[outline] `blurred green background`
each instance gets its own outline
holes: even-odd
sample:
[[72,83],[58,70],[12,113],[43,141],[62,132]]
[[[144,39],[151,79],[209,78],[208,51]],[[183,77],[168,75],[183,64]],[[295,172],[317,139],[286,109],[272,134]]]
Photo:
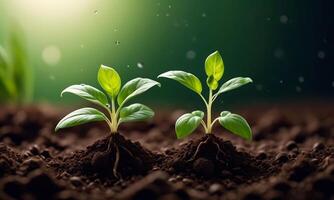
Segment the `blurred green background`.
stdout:
[[[18,26],[21,34],[24,38],[30,66],[33,70],[34,84],[33,101],[60,104],[72,104],[83,100],[67,96],[61,99],[59,95],[64,88],[72,84],[83,83],[97,85],[96,76],[99,65],[103,64],[115,67],[123,79],[123,83],[137,76],[154,78],[159,74],[168,70],[178,69],[195,73],[205,84],[204,59],[215,50],[221,51],[225,64],[224,81],[235,76],[249,76],[253,78],[254,84],[229,93],[220,99],[229,104],[250,104],[264,102],[275,102],[311,99],[332,99],[334,92],[333,39],[333,1],[270,1],[220,0],[212,1],[190,0],[186,1],[156,0],[40,0],[0,0],[0,45],[5,44],[13,26]],[[146,102],[156,105],[178,106],[183,105],[189,106],[202,102],[195,94],[174,82],[163,79],[161,89],[156,88],[140,98]]]

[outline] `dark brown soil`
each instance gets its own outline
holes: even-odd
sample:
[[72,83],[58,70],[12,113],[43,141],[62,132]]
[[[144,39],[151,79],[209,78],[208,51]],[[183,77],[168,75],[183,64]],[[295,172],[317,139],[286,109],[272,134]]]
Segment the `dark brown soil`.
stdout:
[[59,172],[67,172],[79,176],[86,176],[92,179],[98,178],[102,180],[118,180],[135,175],[142,175],[148,172],[152,167],[154,163],[154,154],[144,148],[137,142],[134,143],[129,140],[126,140],[120,133],[115,133],[97,141],[93,145],[89,146],[84,150],[76,151],[71,155],[62,159],[52,161],[54,168]]
[[174,173],[183,173],[194,174],[198,177],[221,179],[232,179],[235,183],[249,181],[254,178],[257,179],[261,176],[264,176],[272,172],[275,167],[270,165],[272,164],[266,159],[257,158],[245,152],[237,151],[236,147],[229,141],[226,141],[212,134],[208,134],[197,140],[188,142],[173,151],[169,151],[169,156],[166,158],[167,162],[167,167]]
[[254,133],[254,141],[246,142],[228,133],[220,127],[215,127],[215,135],[205,135],[199,130],[189,138],[182,140],[176,140],[174,134],[174,121],[184,111],[166,112],[160,113],[153,121],[146,123],[133,123],[121,127],[120,134],[110,135],[104,123],[95,123],[65,130],[56,135],[53,130],[56,123],[66,112],[53,109],[47,106],[35,106],[20,108],[7,106],[0,108],[0,199],[91,199],[162,199],[206,199],[334,199],[334,108],[332,104],[323,104],[312,105],[272,106],[247,108],[238,112],[248,118]]

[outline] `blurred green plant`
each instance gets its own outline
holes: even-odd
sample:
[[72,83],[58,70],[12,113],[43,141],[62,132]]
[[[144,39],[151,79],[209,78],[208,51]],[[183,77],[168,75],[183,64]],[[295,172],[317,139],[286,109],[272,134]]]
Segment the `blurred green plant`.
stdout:
[[32,70],[28,64],[28,58],[26,49],[24,43],[25,43],[22,35],[22,31],[18,28],[13,28],[10,33],[10,35],[6,43],[6,48],[0,44],[0,102],[15,103],[20,104],[30,102],[32,98],[33,90],[33,85]]

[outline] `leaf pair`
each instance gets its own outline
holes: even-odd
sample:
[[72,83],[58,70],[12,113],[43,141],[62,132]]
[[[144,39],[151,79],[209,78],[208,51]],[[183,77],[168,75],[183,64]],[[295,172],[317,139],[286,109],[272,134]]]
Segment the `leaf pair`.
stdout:
[[[169,71],[159,75],[158,78],[165,77],[163,78],[168,78],[176,81],[180,83],[198,94],[202,94],[202,85],[199,79],[194,75],[190,73],[182,71],[176,70],[172,71]],[[244,85],[252,82],[252,79],[248,77],[237,77],[231,79],[223,84],[216,94],[216,96],[231,90],[236,89]]]
[[[235,134],[247,140],[251,140],[252,136],[252,132],[250,127],[245,119],[239,115],[230,113],[229,111],[223,111],[218,119],[220,124],[225,128]],[[189,135],[197,129],[203,119],[204,115],[205,114],[201,111],[195,111],[191,113],[187,113],[181,116],[176,122],[175,128],[177,138],[183,138]]]
[[[112,68],[102,65],[98,72],[98,82],[108,95],[106,95],[101,91],[91,86],[83,84],[70,86],[62,91],[61,96],[65,93],[70,93],[78,96],[104,108],[110,113],[110,119],[103,113],[93,108],[83,108],[70,113],[61,120],[56,127],[56,131],[62,128],[72,127],[78,125],[90,122],[99,121],[106,121],[111,129],[112,132],[116,132],[119,124],[124,122],[139,121],[148,119],[154,116],[153,110],[146,106],[138,103],[125,107],[123,107],[125,103],[134,97],[143,93],[155,86],[160,86],[160,83],[150,79],[144,78],[136,78],[127,82],[121,89],[121,79],[118,73]],[[118,109],[115,108],[115,101],[117,97]],[[109,96],[111,100],[110,104],[108,97]]]
[[[108,123],[109,119],[108,119],[105,114],[94,108],[82,108],[77,110],[76,110],[67,115],[60,121],[56,127],[55,131],[58,131],[60,129],[72,127],[90,122],[107,121]],[[148,119],[153,117],[155,115],[154,114],[153,110],[144,105],[136,103],[124,108],[123,108],[120,113],[120,122],[124,122],[139,121]]]

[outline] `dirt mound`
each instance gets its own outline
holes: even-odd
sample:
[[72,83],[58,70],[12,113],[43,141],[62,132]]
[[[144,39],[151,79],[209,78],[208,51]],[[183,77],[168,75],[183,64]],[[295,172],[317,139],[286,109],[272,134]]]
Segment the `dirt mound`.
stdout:
[[97,177],[102,178],[119,179],[133,175],[143,174],[153,167],[154,156],[151,152],[144,148],[137,142],[133,143],[132,141],[126,139],[121,135],[117,133],[117,134],[110,135],[94,143],[93,145],[89,146],[84,150],[76,151],[71,155],[64,158],[58,165],[56,170],[65,171],[73,175],[80,175]]
[[206,135],[199,139],[194,141],[192,140],[186,143],[169,155],[167,167],[172,167],[175,173],[185,172],[190,173],[194,173],[200,176],[227,179],[231,179],[237,182],[246,179],[248,180],[253,177],[263,176],[273,171],[273,166],[272,166],[263,160],[256,158],[245,152],[237,151],[236,147],[229,141],[226,141],[212,134]]

